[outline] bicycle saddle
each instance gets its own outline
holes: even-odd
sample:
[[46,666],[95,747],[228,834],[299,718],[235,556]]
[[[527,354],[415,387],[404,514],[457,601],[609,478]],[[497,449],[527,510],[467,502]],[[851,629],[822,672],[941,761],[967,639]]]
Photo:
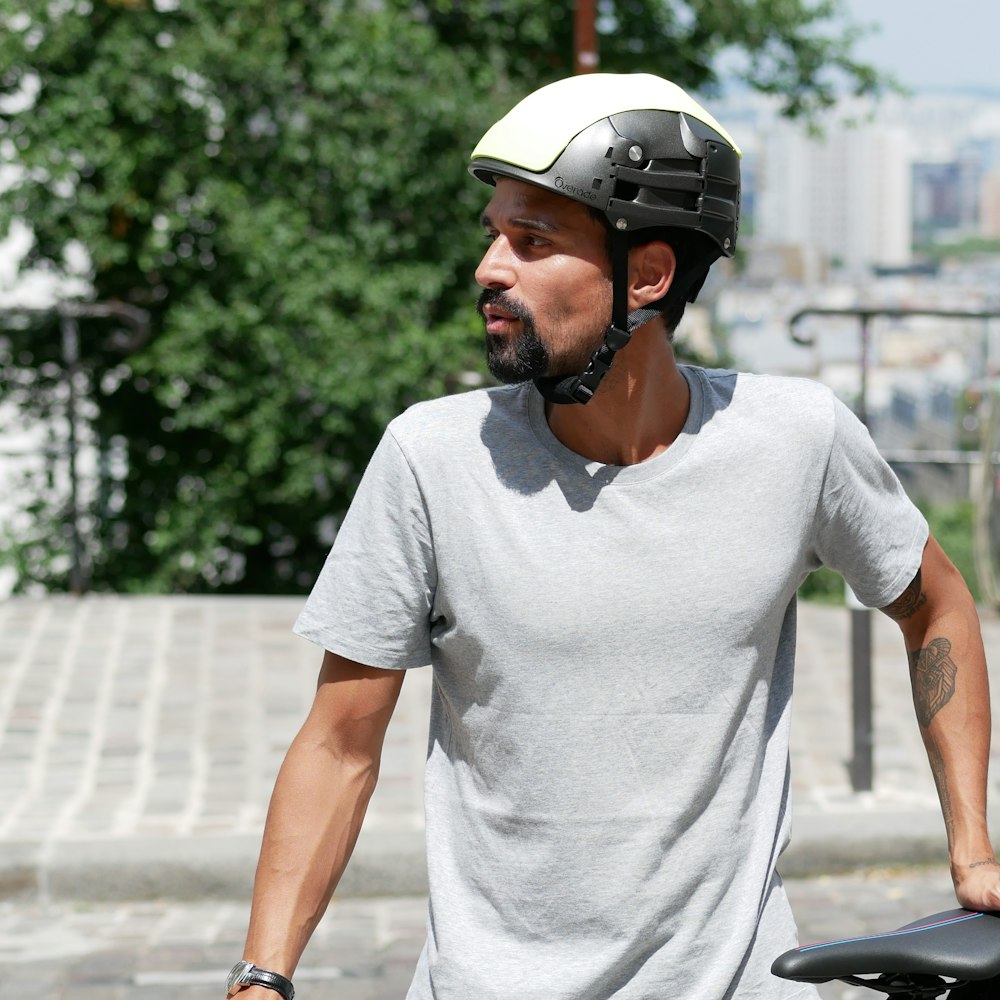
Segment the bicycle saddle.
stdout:
[[931,915],[893,931],[801,947],[784,953],[772,965],[772,973],[782,978],[803,982],[821,983],[836,979],[846,979],[865,974],[890,973],[904,976],[921,975],[945,976],[964,981],[980,981],[1000,976],[1000,915],[953,909]]

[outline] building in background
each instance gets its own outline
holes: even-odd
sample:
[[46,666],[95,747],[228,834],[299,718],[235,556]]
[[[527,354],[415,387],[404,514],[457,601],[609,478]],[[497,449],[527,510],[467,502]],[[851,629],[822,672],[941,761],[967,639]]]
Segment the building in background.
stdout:
[[960,158],[943,162],[915,162],[912,167],[913,189],[913,242],[918,246],[943,241],[955,242],[978,233],[980,228],[980,190],[982,182],[982,166],[978,157],[967,155]]
[[[982,256],[977,240],[1000,239],[1000,96],[933,94],[889,98],[881,104],[843,106],[812,135],[804,124],[782,120],[773,101],[746,93],[716,111],[743,147],[747,192],[739,272],[720,288],[715,303],[713,332],[723,340],[737,368],[808,376],[828,384],[845,401],[859,409],[862,361],[860,320],[854,316],[814,316],[796,324],[795,333],[805,347],[792,338],[791,321],[802,310],[872,307],[967,312],[1000,310],[1000,255]],[[977,449],[987,387],[1000,375],[1000,322],[925,316],[871,321],[866,362],[866,409],[875,440],[887,455],[921,454],[921,459],[896,463],[912,495],[942,504],[971,497],[977,487],[968,453]],[[938,250],[931,260],[921,254],[929,245]],[[847,115],[859,124],[850,127],[842,122]]]
[[980,190],[980,206],[981,210],[980,227],[980,233],[984,238],[1000,240],[1000,166],[996,166],[983,177]]
[[910,150],[907,134],[901,127],[867,124],[852,128],[836,124],[819,136],[809,135],[800,124],[774,120],[759,148],[756,178],[754,241],[763,245],[796,246],[807,256],[818,254],[852,274],[874,267],[902,267],[910,263],[912,239]]

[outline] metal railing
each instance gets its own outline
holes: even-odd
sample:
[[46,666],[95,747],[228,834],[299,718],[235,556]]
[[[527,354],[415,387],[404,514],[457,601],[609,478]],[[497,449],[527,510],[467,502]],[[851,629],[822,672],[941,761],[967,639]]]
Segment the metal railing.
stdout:
[[0,318],[0,322],[17,316],[32,320],[58,318],[60,326],[63,379],[66,386],[66,405],[67,441],[65,449],[44,449],[49,454],[65,453],[69,486],[68,517],[71,551],[71,562],[69,572],[69,590],[77,596],[86,592],[88,584],[81,520],[78,428],[80,420],[77,382],[80,369],[79,319],[103,319],[115,321],[118,325],[110,343],[113,348],[125,355],[139,349],[150,336],[150,317],[146,310],[121,302],[87,302],[65,301],[48,308],[15,307],[6,309]]

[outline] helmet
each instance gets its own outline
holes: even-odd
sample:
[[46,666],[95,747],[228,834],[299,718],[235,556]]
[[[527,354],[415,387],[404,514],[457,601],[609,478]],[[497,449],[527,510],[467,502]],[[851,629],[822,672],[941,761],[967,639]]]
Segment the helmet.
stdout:
[[512,177],[553,191],[601,211],[618,232],[668,226],[704,232],[725,256],[733,255],[737,236],[740,192],[739,149],[720,124],[677,85],[650,74],[585,74],[555,82],[529,95],[489,129],[472,153],[469,171],[479,179],[494,185],[498,176]]
[[[739,148],[714,117],[675,84],[650,74],[584,74],[550,84],[529,95],[489,129],[472,153],[469,171],[477,178],[494,186],[498,178],[515,178],[575,200],[601,213],[611,227],[614,292],[613,316],[604,347],[604,360],[593,357],[600,374],[584,373],[582,385],[563,386],[577,403],[588,401],[616,352],[628,342],[632,329],[651,319],[655,310],[643,310],[627,315],[627,247],[648,230],[680,230],[696,233],[694,251],[681,260],[668,297],[693,302],[714,260],[735,253],[740,199]],[[650,232],[652,238],[670,235]]]

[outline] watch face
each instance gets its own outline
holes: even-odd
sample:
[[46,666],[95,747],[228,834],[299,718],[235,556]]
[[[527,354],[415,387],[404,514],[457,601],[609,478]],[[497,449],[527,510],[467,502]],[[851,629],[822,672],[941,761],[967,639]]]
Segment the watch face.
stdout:
[[227,981],[227,992],[232,991],[233,987],[244,981],[244,975],[249,972],[254,968],[253,964],[244,960],[240,960],[233,968],[230,972]]

